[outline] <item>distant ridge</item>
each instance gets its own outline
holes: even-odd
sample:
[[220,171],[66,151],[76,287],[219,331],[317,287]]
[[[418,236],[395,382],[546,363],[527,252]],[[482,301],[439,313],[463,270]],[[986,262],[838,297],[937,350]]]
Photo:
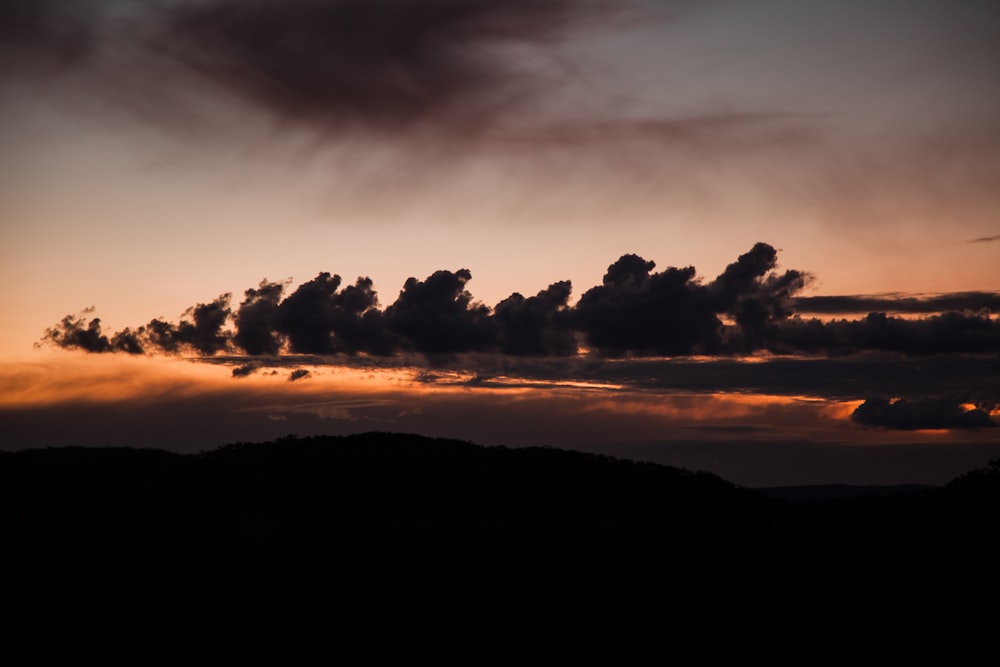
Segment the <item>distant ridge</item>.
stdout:
[[999,597],[997,519],[1000,514],[1000,461],[925,493],[856,496],[848,502],[785,503],[705,473],[548,448],[509,449],[401,434],[369,433],[344,437],[285,438],[268,443],[236,444],[192,456],[129,448],[25,450],[0,454],[0,579],[9,618],[3,627],[8,638],[31,638],[37,654],[54,645],[77,646],[96,639],[105,652],[108,637],[148,647],[216,646],[232,657],[254,657],[262,651],[317,650],[336,658],[361,650],[372,656],[397,647],[412,655],[447,655],[473,664],[499,662],[499,655],[621,658],[623,651],[645,649],[687,664],[955,664],[987,650],[1000,622],[1000,607],[977,603]]

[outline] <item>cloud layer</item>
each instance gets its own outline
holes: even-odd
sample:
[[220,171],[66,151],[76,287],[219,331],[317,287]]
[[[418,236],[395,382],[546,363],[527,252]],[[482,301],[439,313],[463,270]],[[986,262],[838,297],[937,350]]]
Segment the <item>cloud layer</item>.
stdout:
[[392,129],[428,120],[466,122],[512,102],[523,92],[527,70],[518,67],[506,51],[519,45],[543,44],[610,9],[609,1],[547,0],[294,0],[277,3],[236,0],[215,0],[208,2],[175,4],[166,11],[161,37],[166,51],[197,74],[248,100],[282,115],[333,126],[362,124]]
[[964,398],[953,395],[915,399],[868,399],[853,412],[851,419],[859,424],[898,430],[943,429],[974,429],[999,426],[990,417],[990,410],[996,408],[996,403],[980,405],[971,404]]
[[139,100],[155,95],[161,116],[172,105],[184,106],[184,95],[162,96],[163,86],[230,98],[282,119],[333,132],[373,131],[380,133],[417,128],[469,132],[552,86],[551,65],[543,50],[580,28],[593,28],[623,10],[621,0],[282,0],[165,0],[151,4],[126,0],[38,0],[31,2],[16,0],[0,5],[0,72],[40,77],[71,70],[84,73],[91,88],[109,90],[116,99],[131,88]]
[[387,356],[402,352],[433,356],[475,353],[564,358],[585,350],[597,357],[646,356],[729,355],[755,353],[845,355],[869,350],[924,355],[944,353],[991,354],[1000,351],[1000,322],[989,313],[999,297],[989,293],[970,293],[927,299],[872,297],[829,297],[812,310],[878,305],[906,312],[924,312],[934,306],[976,306],[909,319],[875,311],[859,319],[820,320],[803,318],[795,313],[796,297],[810,279],[802,270],[777,271],[777,250],[759,242],[708,283],[698,278],[694,266],[654,271],[655,263],[630,253],[609,265],[601,284],[584,292],[576,305],[569,305],[572,286],[568,281],[557,282],[528,298],[516,292],[491,308],[475,300],[466,287],[472,276],[470,270],[438,270],[423,280],[408,278],[395,301],[382,309],[371,279],[363,276],[344,287],[342,277],[324,272],[285,295],[286,285],[267,281],[245,291],[243,301],[234,309],[228,294],[190,308],[177,323],[159,319],[111,334],[102,333],[100,319],[69,315],[45,332],[43,341],[64,348],[96,352],[215,354],[228,351],[253,356],[290,354]]

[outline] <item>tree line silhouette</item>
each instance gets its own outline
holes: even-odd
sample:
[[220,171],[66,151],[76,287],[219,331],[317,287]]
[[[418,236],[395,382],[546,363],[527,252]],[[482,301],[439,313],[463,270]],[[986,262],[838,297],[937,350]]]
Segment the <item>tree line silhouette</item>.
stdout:
[[942,489],[822,502],[782,502],[705,473],[546,448],[504,449],[408,435],[371,433],[346,437],[287,438],[264,444],[237,444],[195,455],[122,448],[66,448],[0,453],[0,549],[9,636],[61,637],[63,641],[135,641],[146,646],[224,645],[231,656],[322,646],[329,656],[362,647],[370,657],[396,647],[489,662],[509,652],[532,649],[553,659],[579,655],[621,657],[632,650],[655,649],[662,660],[699,663],[798,664],[949,663],[990,647],[1000,615],[996,608],[1000,461],[962,476]]

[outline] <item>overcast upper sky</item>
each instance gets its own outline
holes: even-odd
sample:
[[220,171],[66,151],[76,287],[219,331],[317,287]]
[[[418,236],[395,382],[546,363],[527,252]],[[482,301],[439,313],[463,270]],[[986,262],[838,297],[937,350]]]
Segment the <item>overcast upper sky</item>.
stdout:
[[[311,431],[377,426],[444,434],[503,444],[639,441],[748,442],[898,441],[939,453],[941,434],[1000,451],[995,373],[1000,283],[1000,8],[986,0],[768,0],[688,2],[621,0],[189,0],[40,0],[0,5],[0,279],[0,426],[13,446],[127,440],[138,426],[98,427],[73,410],[100,395],[102,410],[125,410],[143,395],[162,396],[157,419],[180,414],[209,432],[199,446],[274,434],[308,413]],[[291,393],[343,394],[335,369],[369,359],[394,367],[375,405],[266,411]],[[833,379],[852,362],[857,383],[819,382],[816,369],[770,367],[763,380],[746,376],[761,355],[806,356]],[[460,420],[459,396],[537,429],[538,438]],[[217,411],[176,407],[174,386],[204,383]],[[693,356],[727,364],[683,373],[642,360]],[[299,355],[276,375],[257,355]],[[121,389],[101,378],[123,364],[135,364]],[[756,404],[712,397],[717,393],[785,397]],[[180,363],[177,356],[226,355],[221,364]],[[127,327],[144,355],[130,359],[120,336]],[[460,374],[455,382],[420,374],[432,366]],[[636,431],[616,425],[630,415],[644,414]],[[650,399],[688,412],[649,411]],[[332,309],[319,326],[308,316],[319,308]],[[583,414],[601,417],[583,438]],[[556,414],[549,429],[530,415]],[[525,354],[551,365],[528,368]],[[732,477],[738,459],[722,457]],[[605,365],[581,370],[582,358]],[[785,382],[806,371],[810,382]]]

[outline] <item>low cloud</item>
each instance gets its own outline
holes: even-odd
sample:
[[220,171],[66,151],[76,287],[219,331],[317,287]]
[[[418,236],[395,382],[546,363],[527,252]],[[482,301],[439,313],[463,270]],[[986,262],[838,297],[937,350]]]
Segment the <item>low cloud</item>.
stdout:
[[291,372],[289,376],[289,381],[295,381],[307,378],[311,376],[311,372],[306,369],[296,369]]
[[938,313],[945,311],[1000,312],[1000,293],[976,291],[927,295],[907,295],[895,293],[875,295],[846,295],[795,297],[792,305],[797,312],[820,314],[841,314],[883,312],[922,314]]
[[999,426],[990,416],[990,412],[997,404],[971,404],[961,397],[949,395],[948,396],[911,399],[901,398],[897,399],[869,398],[857,408],[851,416],[852,421],[865,426],[879,427],[899,430],[947,429],[974,429]]
[[261,368],[258,363],[249,363],[247,364],[238,366],[232,369],[232,377],[246,377],[254,373]]
[[[395,301],[382,309],[371,279],[363,276],[344,287],[341,276],[323,272],[285,296],[285,284],[266,281],[246,291],[242,303],[233,311],[228,294],[190,308],[177,323],[155,319],[145,325],[105,335],[97,318],[70,315],[45,331],[42,343],[94,353],[122,352],[214,355],[237,352],[260,358],[291,354],[383,357],[416,354],[440,366],[449,356],[473,353],[518,357],[573,357],[585,346],[591,358],[701,355],[726,356],[764,352],[782,354],[847,355],[874,351],[910,355],[993,354],[1000,350],[1000,321],[990,314],[998,295],[980,292],[889,300],[915,312],[949,306],[964,306],[920,318],[903,318],[876,311],[857,319],[820,320],[800,317],[794,310],[804,300],[797,296],[811,278],[800,270],[778,271],[776,249],[758,242],[712,281],[702,281],[693,266],[654,271],[655,263],[633,254],[624,255],[608,267],[601,284],[585,291],[575,306],[568,305],[572,287],[568,281],[557,282],[527,298],[516,292],[492,308],[476,300],[466,287],[473,277],[468,269],[436,271],[425,279],[408,278]],[[886,297],[851,296],[816,302],[819,310],[884,304]]]

